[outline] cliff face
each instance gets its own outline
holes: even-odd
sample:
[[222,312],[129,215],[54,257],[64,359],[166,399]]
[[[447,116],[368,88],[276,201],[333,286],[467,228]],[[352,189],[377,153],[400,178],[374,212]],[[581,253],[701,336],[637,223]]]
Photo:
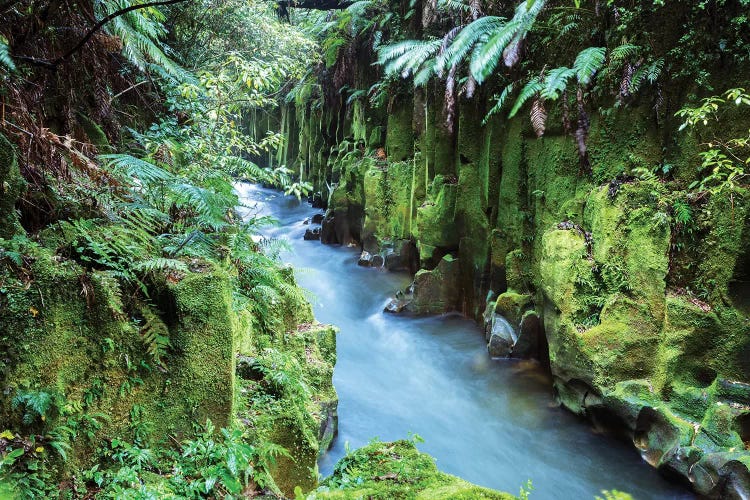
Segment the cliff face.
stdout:
[[[290,142],[277,161],[291,167],[316,186],[329,207],[320,237],[324,243],[359,244],[370,255],[381,254],[386,267],[416,271],[413,296],[396,307],[420,313],[460,310],[485,325],[491,355],[535,356],[548,363],[562,405],[630,438],[650,463],[690,481],[699,493],[718,496],[750,488],[750,321],[746,293],[742,291],[750,266],[750,222],[747,195],[742,189],[730,196],[692,196],[685,188],[696,176],[700,138],[677,132],[675,120],[658,121],[649,106],[629,106],[592,114],[587,143],[591,171],[581,165],[574,136],[551,126],[539,140],[526,119],[482,121],[491,104],[485,95],[459,101],[453,132],[446,123],[442,90],[434,85],[392,96],[386,109],[374,109],[364,100],[341,99],[321,109],[304,102],[281,110]],[[371,59],[364,53],[354,69],[355,88],[371,88]],[[674,223],[673,210],[677,202],[689,205],[693,218],[689,225]],[[658,167],[670,170],[668,176],[638,175]],[[733,126],[746,129],[747,117],[739,117]]]

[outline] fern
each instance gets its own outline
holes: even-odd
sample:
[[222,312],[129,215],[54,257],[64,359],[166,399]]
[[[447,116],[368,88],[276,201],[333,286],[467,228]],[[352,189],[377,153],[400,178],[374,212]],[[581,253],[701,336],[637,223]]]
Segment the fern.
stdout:
[[0,68],[4,67],[9,71],[15,71],[16,67],[10,55],[7,37],[6,39],[3,35],[0,35]]
[[169,258],[155,257],[138,262],[133,265],[132,269],[137,272],[147,273],[151,273],[159,271],[170,271],[188,272],[189,270],[186,264],[179,260]]
[[518,112],[525,102],[533,97],[543,89],[543,85],[538,76],[528,81],[521,91],[514,104],[514,105],[509,114],[509,118],[513,118]]
[[473,53],[470,65],[470,71],[478,83],[483,83],[490,74],[494,71],[503,52],[512,40],[518,37],[523,25],[521,20],[515,18],[506,23],[490,36],[485,43],[481,43]]
[[381,47],[378,54],[378,63],[384,66],[385,73],[390,75],[399,74],[405,78],[418,72],[427,61],[437,53],[441,45],[441,40],[407,40],[386,46]]
[[567,88],[568,80],[576,74],[576,70],[565,67],[561,67],[550,70],[544,81],[543,87],[540,93],[541,97],[547,100],[557,100],[565,89]]
[[148,353],[158,365],[164,368],[164,362],[163,358],[167,355],[168,351],[171,346],[169,331],[164,323],[161,319],[150,306],[145,305],[139,309],[142,319],[139,329],[142,341],[144,344]]
[[167,171],[148,161],[137,158],[127,154],[110,154],[106,155],[100,155],[99,159],[105,163],[108,168],[112,168],[116,174],[123,175],[143,181],[151,183],[156,182],[168,182],[172,181],[176,178]]
[[483,121],[483,125],[487,123],[491,117],[500,112],[506,103],[509,97],[514,91],[516,86],[515,82],[512,82],[504,88],[497,100],[495,104],[486,115]]
[[640,51],[642,47],[633,44],[625,43],[611,50],[610,54],[610,58],[612,62],[616,63],[620,63],[629,59],[633,59]]
[[[484,16],[463,27],[457,27],[457,33],[453,33],[449,32],[446,36],[445,41],[447,46],[441,52],[437,59],[437,67],[440,72],[444,71],[451,67],[456,65],[463,61],[474,48],[476,44],[486,40],[493,32],[502,28],[506,22],[505,18],[494,16]],[[450,42],[448,46],[446,42]]]
[[602,47],[590,47],[581,51],[576,58],[573,69],[580,84],[584,86],[589,85],[594,74],[603,67],[605,60],[606,49]]

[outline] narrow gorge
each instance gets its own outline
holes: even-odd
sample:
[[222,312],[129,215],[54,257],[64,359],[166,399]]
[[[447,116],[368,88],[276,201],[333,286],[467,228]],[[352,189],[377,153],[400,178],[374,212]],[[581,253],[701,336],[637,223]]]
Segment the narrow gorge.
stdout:
[[675,1],[304,0],[297,2],[190,0],[19,0],[0,3],[0,498],[502,498],[541,499],[750,498],[750,137],[750,4],[745,0]]

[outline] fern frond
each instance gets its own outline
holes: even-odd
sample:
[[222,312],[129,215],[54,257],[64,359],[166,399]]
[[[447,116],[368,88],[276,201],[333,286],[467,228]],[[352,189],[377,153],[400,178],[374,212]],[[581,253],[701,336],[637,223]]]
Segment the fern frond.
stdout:
[[159,271],[164,271],[171,270],[184,272],[188,272],[189,270],[186,264],[180,260],[158,257],[156,257],[138,262],[133,265],[133,270],[137,272],[148,273]]
[[504,88],[497,100],[495,104],[489,111],[486,115],[483,120],[483,125],[486,125],[490,118],[502,110],[508,99],[515,89],[516,83],[512,82]]
[[155,182],[167,182],[172,181],[176,178],[172,174],[152,163],[148,161],[137,158],[127,154],[110,154],[106,155],[100,155],[99,159],[105,163],[107,167],[113,169],[116,173],[123,174],[129,177],[135,178],[148,183]]
[[540,93],[541,97],[546,100],[557,100],[561,94],[566,88],[568,84],[568,80],[576,74],[575,70],[567,67],[560,67],[549,71],[545,78],[543,88]]
[[539,77],[534,77],[524,86],[519,94],[509,115],[509,118],[513,118],[524,104],[524,103],[530,99],[543,89],[543,85]]
[[16,67],[11,57],[8,44],[8,40],[4,36],[0,35],[0,68],[4,67],[9,71],[15,71]]
[[610,53],[610,58],[612,62],[619,63],[629,59],[631,59],[637,55],[641,48],[642,47],[632,44],[626,43],[614,48]]
[[399,74],[404,78],[417,73],[424,63],[436,54],[441,44],[440,40],[432,39],[434,40],[407,40],[391,45],[381,47],[379,54],[378,63],[384,65],[384,70],[386,74],[392,75]]
[[601,69],[605,61],[605,57],[606,49],[602,47],[590,47],[581,51],[576,58],[573,67],[578,80],[584,86],[588,85],[596,72]]
[[140,329],[141,338],[148,353],[159,366],[164,366],[163,358],[167,355],[168,350],[171,346],[169,331],[164,323],[149,305],[144,305],[140,311],[142,318]]
[[541,98],[538,97],[533,100],[530,112],[530,120],[537,136],[538,137],[543,136],[546,127],[547,113]]
[[478,19],[460,29],[450,43],[441,53],[438,57],[437,62],[438,70],[443,71],[460,63],[474,48],[476,44],[486,40],[496,31],[503,27],[506,22],[505,18],[494,16],[486,16]]
[[483,83],[490,74],[494,71],[503,52],[513,39],[517,37],[522,26],[521,20],[517,19],[513,19],[503,25],[473,52],[470,67],[470,71],[479,84]]

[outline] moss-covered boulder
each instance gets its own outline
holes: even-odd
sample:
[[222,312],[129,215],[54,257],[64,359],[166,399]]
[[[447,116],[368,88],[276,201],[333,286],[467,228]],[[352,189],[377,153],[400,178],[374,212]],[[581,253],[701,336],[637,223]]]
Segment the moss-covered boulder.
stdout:
[[321,486],[305,498],[309,500],[324,499],[354,499],[367,498],[383,500],[401,499],[458,500],[490,499],[505,500],[515,499],[515,496],[474,485],[454,476],[439,471],[432,457],[418,451],[411,441],[397,441],[390,443],[374,442],[344,457],[336,464],[333,474],[324,480]]

